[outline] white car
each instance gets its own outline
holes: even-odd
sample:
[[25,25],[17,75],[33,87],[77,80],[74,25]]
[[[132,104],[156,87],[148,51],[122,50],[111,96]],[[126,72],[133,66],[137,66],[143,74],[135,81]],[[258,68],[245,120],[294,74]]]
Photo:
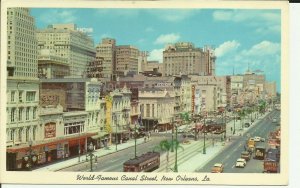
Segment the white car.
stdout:
[[261,137],[256,136],[255,138],[254,136],[254,141],[256,142],[260,142],[261,141]]
[[242,158],[238,158],[236,162],[236,163],[235,167],[240,167],[244,168],[246,165],[246,160]]
[[276,123],[277,121],[276,117],[275,119],[274,117],[272,120],[273,123]]

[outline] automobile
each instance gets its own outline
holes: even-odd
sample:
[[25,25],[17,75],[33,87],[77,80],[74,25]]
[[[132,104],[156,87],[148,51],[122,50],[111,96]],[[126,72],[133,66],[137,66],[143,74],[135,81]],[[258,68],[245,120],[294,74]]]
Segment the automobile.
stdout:
[[260,142],[265,142],[265,138],[260,138]]
[[250,123],[245,123],[245,127],[250,127]]
[[244,151],[242,152],[241,153],[241,158],[246,159],[244,160],[249,161],[251,158],[251,153],[248,151]]
[[257,136],[255,136],[254,139],[255,142],[260,142],[261,141],[261,137]]
[[240,167],[244,168],[246,165],[246,160],[242,158],[238,158],[236,162],[235,167]]
[[275,119],[274,117],[272,120],[273,123],[276,123],[277,121],[276,117]]
[[224,165],[221,163],[215,163],[211,170],[211,173],[222,173],[224,169]]
[[185,131],[185,129],[184,128],[180,128],[176,131],[179,133],[184,133]]

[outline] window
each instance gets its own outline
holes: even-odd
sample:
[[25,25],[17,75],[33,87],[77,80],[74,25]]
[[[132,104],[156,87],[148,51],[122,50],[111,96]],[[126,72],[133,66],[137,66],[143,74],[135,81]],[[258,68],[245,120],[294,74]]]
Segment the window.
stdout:
[[15,91],[12,91],[11,94],[11,102],[14,102],[15,100]]
[[29,120],[29,116],[30,108],[28,106],[26,109],[26,120]]
[[16,110],[17,109],[13,108],[11,110],[11,122],[15,122],[15,114]]
[[33,119],[36,119],[36,112],[37,108],[35,106],[33,109]]
[[19,111],[19,116],[18,120],[21,121],[22,121],[23,109],[24,108],[20,108]]
[[35,91],[30,91],[26,93],[26,101],[29,102],[35,101],[35,97],[36,93]]
[[22,102],[22,99],[23,91],[19,91],[19,102]]

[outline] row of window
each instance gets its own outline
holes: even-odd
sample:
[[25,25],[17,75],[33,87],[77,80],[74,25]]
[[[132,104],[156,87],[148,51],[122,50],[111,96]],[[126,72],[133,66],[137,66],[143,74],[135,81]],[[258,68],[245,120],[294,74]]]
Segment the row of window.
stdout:
[[[7,141],[11,141],[28,142],[30,140],[34,141],[35,139],[36,141],[36,135],[37,131],[36,127],[34,127],[32,128],[32,132],[29,130],[31,130],[30,127],[23,127],[25,128],[15,129],[9,129],[7,132]],[[32,135],[29,134],[32,133]]]
[[37,119],[37,107],[32,107],[34,108],[29,107],[25,107],[24,109],[23,107],[18,109],[16,108],[11,108],[10,115],[10,122],[14,122],[28,120],[33,120]]
[[23,91],[19,91],[18,93],[15,91],[11,91],[10,100],[12,102],[16,102],[16,97],[18,94],[18,102],[24,102],[24,98],[26,95],[26,102],[32,102],[36,101],[36,91],[29,91],[25,92]]

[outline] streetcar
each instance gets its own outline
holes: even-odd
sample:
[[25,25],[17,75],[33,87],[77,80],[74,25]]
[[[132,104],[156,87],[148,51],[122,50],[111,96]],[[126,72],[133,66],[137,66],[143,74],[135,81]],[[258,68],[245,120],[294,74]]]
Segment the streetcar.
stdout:
[[144,154],[135,158],[129,160],[123,163],[123,171],[126,172],[150,172],[154,170],[159,168],[160,164],[160,153],[158,152],[148,152]]

